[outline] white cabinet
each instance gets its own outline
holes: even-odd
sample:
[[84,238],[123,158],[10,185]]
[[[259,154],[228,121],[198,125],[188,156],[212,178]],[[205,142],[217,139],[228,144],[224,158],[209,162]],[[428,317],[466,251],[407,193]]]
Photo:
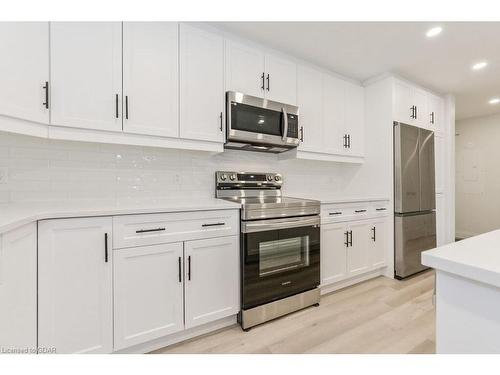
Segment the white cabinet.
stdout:
[[431,130],[435,130],[436,132],[440,132],[443,130],[444,120],[444,100],[440,97],[429,93],[428,98],[428,112],[429,114],[427,119],[428,125]]
[[437,193],[442,193],[444,190],[444,185],[446,169],[445,157],[446,153],[445,147],[446,145],[445,139],[446,139],[443,135],[439,133],[435,133],[434,141],[435,151],[435,189]]
[[118,250],[114,250],[114,349],[118,350],[183,330],[183,286],[182,273],[183,243],[173,243]]
[[37,247],[36,224],[33,223],[0,235],[0,348],[17,350],[34,350],[27,353],[36,353],[37,343]]
[[401,81],[395,79],[394,84],[394,120],[397,121],[409,124],[414,124],[414,105],[412,95],[413,90],[411,85]]
[[184,254],[185,270],[185,324],[187,329],[225,317],[236,314],[240,310],[239,285],[239,236],[231,236],[218,238],[185,242]]
[[348,276],[354,276],[366,272],[370,267],[370,255],[369,242],[368,242],[371,229],[370,225],[365,221],[361,221],[359,222],[352,222],[348,224],[348,229],[349,244],[347,247],[347,272]]
[[345,124],[345,117],[346,101],[344,85],[344,81],[336,77],[327,74],[323,74],[323,121],[322,125],[323,131],[323,139],[322,151],[329,154],[340,154],[347,145],[345,138],[347,131]]
[[122,35],[120,22],[54,22],[50,24],[50,44],[51,108],[51,124],[72,127],[112,131],[122,131]]
[[265,89],[265,62],[264,53],[257,49],[235,42],[227,40],[226,43],[225,64],[226,78],[226,91],[233,91],[259,97],[264,97]]
[[414,124],[421,127],[428,127],[429,125],[428,97],[429,94],[425,91],[421,89],[417,88],[413,88],[412,93],[413,103],[415,107],[414,118]]
[[446,244],[446,206],[445,197],[444,193],[437,193],[436,196],[436,238],[437,246],[441,246]]
[[[178,51],[178,24],[173,22],[123,22],[123,29],[123,128],[123,132],[172,137],[178,137],[179,133],[178,122],[178,90],[179,84]],[[115,64],[109,57],[107,61],[101,61],[102,69],[111,69],[105,64]],[[111,49],[115,48],[110,39],[106,47]],[[108,94],[112,83],[108,81],[106,89]]]
[[49,104],[48,100],[49,84],[49,22],[1,22],[0,27],[0,114],[21,119],[48,124],[49,120]]
[[345,223],[340,223],[338,224],[332,224],[322,225],[321,232],[321,285],[327,285],[345,279],[347,274],[347,254],[346,250],[347,242],[347,231]]
[[291,61],[281,57],[269,54],[265,55],[265,71],[266,75],[265,79],[266,83],[265,92],[265,97],[270,100],[295,105],[297,102],[297,64]]
[[370,249],[369,264],[371,268],[377,268],[384,267],[386,264],[387,238],[388,230],[388,222],[387,218],[382,218],[373,221],[369,224],[370,234],[369,241],[370,245]]
[[347,134],[347,146],[342,148],[342,153],[349,155],[355,155],[362,156],[364,153],[364,90],[362,86],[348,82],[343,82],[345,103],[344,110],[344,124],[342,134]]
[[221,36],[182,24],[180,30],[180,67],[181,71],[180,86],[180,138],[219,142],[224,142],[224,108],[225,104],[224,81],[224,42]]
[[113,351],[113,308],[112,285],[112,258],[111,245],[112,221],[110,216],[40,221],[38,227],[38,345],[47,348],[54,347],[58,353],[109,353]]
[[297,73],[297,103],[300,111],[299,122],[299,133],[301,142],[298,146],[299,150],[314,152],[319,152],[323,147],[323,101],[322,88],[323,82],[322,77],[322,73],[312,68],[302,66],[298,66]]
[[234,91],[271,100],[293,105],[297,104],[297,63],[280,56],[272,54],[266,54],[258,49],[232,41],[226,41],[226,58],[225,62],[226,70],[226,91]]

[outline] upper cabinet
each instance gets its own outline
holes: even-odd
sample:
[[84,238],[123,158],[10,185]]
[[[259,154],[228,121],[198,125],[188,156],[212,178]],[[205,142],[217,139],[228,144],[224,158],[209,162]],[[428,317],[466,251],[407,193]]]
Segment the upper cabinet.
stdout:
[[226,46],[226,91],[235,91],[254,96],[266,98],[271,100],[293,105],[297,104],[297,65],[292,61],[280,56],[273,54],[265,53],[257,49],[232,41],[227,41]]
[[394,120],[408,124],[432,130],[436,130],[440,131],[442,129],[444,108],[444,102],[442,98],[426,91],[409,83],[396,79],[394,81]]
[[179,133],[178,114],[178,92],[179,78],[178,55],[178,24],[171,22],[123,22],[123,132],[172,137],[178,137]]
[[49,22],[1,22],[0,27],[0,87],[0,115],[8,116],[46,124],[49,122],[49,103],[48,99],[49,89]]
[[180,30],[180,67],[181,71],[180,98],[180,138],[208,141],[219,142],[224,142],[224,108],[225,104],[224,81],[224,42],[221,36],[196,28],[182,24]]
[[122,24],[118,22],[56,22],[50,24],[51,42],[50,54],[51,76],[51,124],[56,125],[100,130],[117,131],[122,131]]
[[301,142],[297,150],[290,153],[298,158],[342,161],[361,162],[364,154],[364,88],[359,85],[320,71],[311,67],[299,65],[297,69],[297,103],[299,107],[299,126]]

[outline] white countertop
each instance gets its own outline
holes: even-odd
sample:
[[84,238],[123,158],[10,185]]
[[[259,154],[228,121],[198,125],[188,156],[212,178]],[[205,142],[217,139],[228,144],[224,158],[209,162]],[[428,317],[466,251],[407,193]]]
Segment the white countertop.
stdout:
[[456,242],[439,247],[422,253],[422,263],[427,266],[456,275],[495,286],[500,288],[500,229]]
[[[391,200],[387,197],[375,196],[370,197],[370,196],[359,197],[361,196],[353,197],[326,196],[324,195],[301,195],[296,197],[307,199],[317,200],[321,202],[321,204],[332,204],[347,203],[368,202],[387,201]],[[289,196],[294,197],[294,194],[290,194]]]
[[239,209],[241,205],[220,199],[212,198],[201,198],[203,199],[175,200],[164,200],[152,202],[138,203],[121,203],[101,201],[90,201],[59,203],[50,202],[40,203],[36,202],[27,204],[4,204],[0,205],[0,234],[17,228],[20,226],[39,220],[61,218],[95,216],[103,216],[152,213],[169,212],[196,211],[228,209]]

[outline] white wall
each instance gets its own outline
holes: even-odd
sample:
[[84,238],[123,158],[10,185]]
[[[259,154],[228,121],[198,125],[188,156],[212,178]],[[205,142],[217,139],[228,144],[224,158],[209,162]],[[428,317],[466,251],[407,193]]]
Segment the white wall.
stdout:
[[495,115],[461,120],[456,122],[456,134],[455,138],[456,156],[456,229],[457,237],[467,237],[500,228],[500,115]]
[[[371,161],[365,166],[338,163],[297,160],[279,161],[275,155],[241,151],[227,151],[222,154],[129,146],[49,140],[0,132],[0,168],[8,167],[9,183],[0,184],[0,203],[39,201],[88,200],[146,201],[153,199],[169,199],[179,197],[214,197],[214,171],[221,170],[267,171],[284,173],[284,190],[286,194],[298,196],[346,196],[373,195],[389,196],[385,189],[387,185],[381,174],[377,179]],[[370,143],[377,141],[369,136],[367,140],[368,160],[372,159]],[[365,175],[370,177],[367,185]]]

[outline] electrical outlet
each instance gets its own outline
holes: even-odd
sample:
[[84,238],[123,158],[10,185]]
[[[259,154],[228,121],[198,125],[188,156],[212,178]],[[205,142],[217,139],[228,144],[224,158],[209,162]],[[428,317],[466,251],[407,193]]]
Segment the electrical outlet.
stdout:
[[0,167],[0,184],[4,184],[8,183],[8,167]]

